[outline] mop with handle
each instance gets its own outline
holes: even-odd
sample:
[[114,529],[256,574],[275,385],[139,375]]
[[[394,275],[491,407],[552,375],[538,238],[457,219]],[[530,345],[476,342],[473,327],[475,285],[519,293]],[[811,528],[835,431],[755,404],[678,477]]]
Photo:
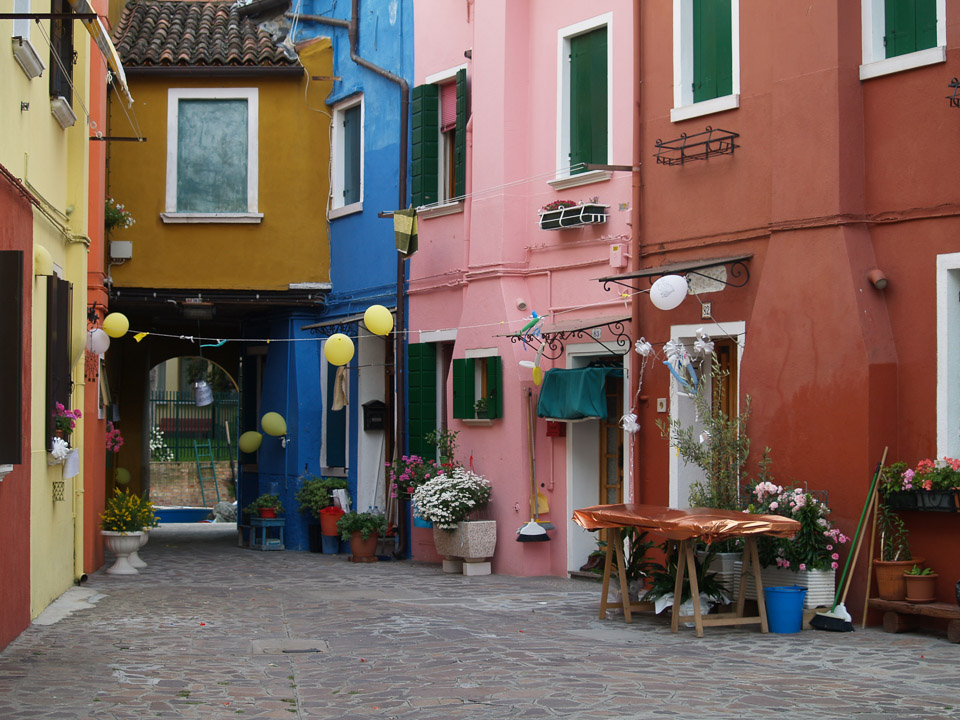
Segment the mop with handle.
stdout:
[[[817,613],[810,621],[810,626],[816,629],[837,632],[853,632],[852,617],[846,609],[844,604],[849,586],[852,582],[853,569],[856,563],[863,537],[864,521],[868,513],[875,506],[874,497],[877,491],[877,486],[887,454],[888,448],[885,447],[881,460],[877,465],[855,534],[851,552],[847,559],[835,596],[833,605],[829,611]],[[849,574],[849,582],[845,583]]]

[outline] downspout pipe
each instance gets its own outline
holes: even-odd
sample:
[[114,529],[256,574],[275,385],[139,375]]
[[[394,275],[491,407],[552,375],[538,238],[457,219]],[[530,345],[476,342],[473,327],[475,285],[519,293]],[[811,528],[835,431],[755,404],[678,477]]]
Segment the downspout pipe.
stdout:
[[[641,206],[642,196],[642,133],[641,100],[643,79],[642,74],[642,11],[644,3],[639,0],[635,5],[634,38],[634,80],[633,139],[632,218],[631,236],[632,256],[631,268],[634,272],[640,269],[643,214]],[[632,503],[645,503],[644,494],[641,490],[641,451],[642,435],[639,431],[633,435],[631,463],[633,484],[630,489],[633,495]],[[630,398],[638,398],[637,415],[644,416],[641,407],[643,400],[638,397],[641,361],[639,355],[631,353]],[[641,334],[640,295],[635,295],[632,300],[632,324],[635,338]]]

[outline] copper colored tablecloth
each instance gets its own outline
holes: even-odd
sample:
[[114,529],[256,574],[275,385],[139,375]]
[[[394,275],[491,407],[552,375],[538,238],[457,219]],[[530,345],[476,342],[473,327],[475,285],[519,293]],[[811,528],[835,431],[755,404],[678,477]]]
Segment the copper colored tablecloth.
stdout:
[[697,538],[710,542],[754,535],[770,535],[780,537],[791,537],[800,529],[800,523],[792,519],[775,515],[760,515],[741,512],[703,508],[675,509],[658,506],[635,504],[615,504],[594,506],[574,511],[573,520],[587,530],[631,526],[657,533],[673,540]]

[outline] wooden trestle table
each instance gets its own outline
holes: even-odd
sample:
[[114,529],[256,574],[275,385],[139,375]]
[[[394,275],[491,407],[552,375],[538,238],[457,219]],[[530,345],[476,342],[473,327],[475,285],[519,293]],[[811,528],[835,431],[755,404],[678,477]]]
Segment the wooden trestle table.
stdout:
[[[698,540],[709,542],[741,538],[746,542],[735,612],[704,617],[698,601],[693,603],[693,615],[680,615],[680,603],[675,601],[672,606],[671,631],[677,633],[680,622],[694,621],[697,637],[703,637],[703,627],[708,626],[759,624],[763,634],[769,631],[756,540],[757,535],[792,537],[799,529],[800,523],[787,517],[702,508],[679,509],[639,504],[595,505],[573,513],[573,521],[588,530],[609,529],[599,619],[606,619],[607,599],[613,556],[615,552],[625,622],[631,622],[631,611],[653,609],[653,603],[631,603],[628,596],[622,542],[621,528],[630,527],[662,535],[673,542],[673,552],[677,552],[677,575],[673,598],[681,597],[683,582],[689,568],[695,568],[694,547]],[[745,586],[749,571],[753,575],[757,590],[758,616],[744,616]],[[692,598],[700,598],[696,574],[689,571]]]

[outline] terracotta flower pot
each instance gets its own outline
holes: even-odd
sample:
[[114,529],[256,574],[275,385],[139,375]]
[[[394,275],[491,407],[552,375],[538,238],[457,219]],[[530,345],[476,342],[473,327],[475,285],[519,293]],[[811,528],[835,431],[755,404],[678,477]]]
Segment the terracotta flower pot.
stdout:
[[365,563],[378,561],[376,554],[377,542],[379,537],[378,533],[371,533],[369,537],[364,540],[359,532],[356,532],[351,534],[350,545],[352,555],[350,559],[353,562],[361,562]]
[[276,508],[259,508],[258,511],[259,517],[264,518],[276,518]]
[[939,575],[935,573],[924,575],[910,575],[905,573],[904,578],[906,590],[906,601],[913,603],[929,603],[936,601],[936,583]]
[[922,565],[925,558],[915,558],[911,560],[897,561],[888,561],[874,560],[874,572],[877,582],[878,594],[881,599],[903,601],[906,597],[906,587],[903,577],[904,572],[914,565]]

